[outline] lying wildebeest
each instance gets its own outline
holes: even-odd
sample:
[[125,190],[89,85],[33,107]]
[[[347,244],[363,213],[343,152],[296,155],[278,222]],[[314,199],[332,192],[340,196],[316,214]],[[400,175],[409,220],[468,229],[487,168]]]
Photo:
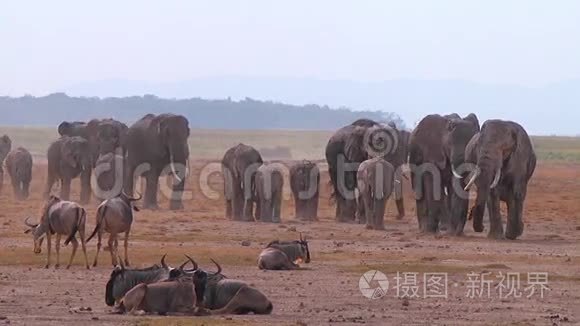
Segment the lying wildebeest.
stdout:
[[32,157],[29,151],[22,147],[19,147],[9,152],[5,160],[5,165],[11,180],[14,194],[17,200],[23,200],[28,198],[29,194],[29,188],[32,176],[32,170],[33,162]]
[[73,248],[67,268],[70,268],[78,247],[78,242],[75,237],[78,231],[85,259],[86,268],[89,269],[88,261],[86,251],[85,233],[86,211],[81,206],[74,202],[61,200],[58,196],[50,196],[47,202],[42,209],[42,215],[39,224],[32,224],[28,222],[29,218],[25,219],[25,224],[30,228],[24,233],[32,233],[34,242],[34,251],[37,255],[41,253],[41,247],[45,236],[47,240],[47,250],[48,254],[46,268],[50,267],[51,255],[51,235],[56,234],[56,246],[57,260],[55,268],[59,268],[60,258],[60,242],[62,235],[68,236],[64,243],[65,246],[72,241]]
[[87,240],[89,241],[97,234],[98,243],[97,244],[97,252],[92,266],[97,267],[98,257],[101,247],[102,234],[105,232],[110,233],[108,244],[111,256],[113,266],[117,265],[118,233],[125,233],[124,245],[125,263],[126,267],[130,265],[128,258],[128,240],[133,218],[133,210],[140,211],[132,202],[142,199],[141,196],[137,198],[133,198],[122,192],[119,196],[105,200],[98,206],[96,217],[96,225],[94,230]]
[[258,265],[259,269],[268,270],[291,270],[301,268],[298,264],[300,262],[310,263],[310,254],[307,241],[303,239],[300,233],[300,240],[294,241],[278,241],[278,240],[270,242],[264,250],[260,254],[258,261]]
[[197,305],[202,308],[209,309],[208,313],[212,315],[235,314],[246,314],[251,312],[255,314],[270,314],[273,309],[273,305],[264,294],[255,288],[242,281],[230,279],[221,274],[222,269],[217,262],[211,259],[218,269],[215,273],[208,272],[198,269],[185,271],[185,275],[192,276],[197,297]]
[[[126,269],[119,258],[120,265],[114,268],[106,285],[105,303],[109,306],[113,306],[123,298],[127,292],[136,286],[143,283],[148,284],[166,280],[168,279],[173,268],[169,267],[165,262],[165,254],[161,259],[161,265],[154,265],[150,267],[142,269]],[[179,267],[178,270],[182,270],[185,266],[187,261]]]
[[[169,273],[175,275],[173,279],[159,282],[149,283],[140,283],[126,293],[120,303],[120,310],[124,312],[135,313],[142,310],[146,313],[157,313],[161,315],[166,315],[167,313],[198,314],[196,307],[197,297],[193,283],[201,283],[195,279],[199,273],[193,275],[193,277],[181,277],[186,275],[183,270],[185,263],[177,270],[177,274],[172,272]],[[198,266],[189,256],[188,258],[193,264],[193,270],[197,270]]]

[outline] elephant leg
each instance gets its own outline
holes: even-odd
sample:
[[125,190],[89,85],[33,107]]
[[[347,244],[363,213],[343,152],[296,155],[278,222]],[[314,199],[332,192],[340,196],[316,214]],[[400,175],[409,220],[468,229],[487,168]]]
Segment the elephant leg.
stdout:
[[23,198],[23,197],[19,181],[13,180],[11,184],[13,184],[12,185],[14,196],[17,200],[22,200]]
[[154,210],[158,209],[157,197],[159,177],[159,173],[157,171],[152,169],[147,173],[146,178],[146,186],[144,199],[145,199],[143,206],[145,209],[149,209]]
[[317,215],[318,211],[319,197],[319,192],[317,191],[314,196],[314,197],[309,200],[308,199],[307,205],[308,209],[307,211],[308,219],[311,220],[318,220],[318,216]]
[[225,212],[226,218],[231,219],[233,218],[232,206],[232,202],[231,198],[225,200],[226,210],[226,214]]
[[489,197],[487,203],[490,217],[490,230],[488,234],[488,238],[499,239],[504,239],[503,227],[501,217],[499,197],[495,189],[490,191]]
[[88,169],[82,172],[80,177],[81,183],[80,203],[84,205],[85,205],[90,202],[91,192],[91,171]]
[[397,180],[397,181],[394,188],[395,188],[395,200],[398,214],[396,218],[399,220],[403,219],[405,216],[405,212],[403,196],[403,189],[402,180]]
[[273,208],[273,200],[271,199],[264,199],[262,202],[262,206],[261,208],[262,212],[262,216],[261,221],[264,222],[272,222]]
[[252,198],[245,198],[244,201],[243,217],[242,217],[244,221],[253,221],[254,219],[254,202]]
[[524,227],[522,218],[523,204],[524,200],[521,196],[515,195],[511,195],[507,202],[508,216],[505,236],[507,239],[514,240],[523,233],[523,229]]
[[236,179],[234,179],[234,183],[232,197],[232,212],[233,220],[239,221],[242,220],[242,215],[244,204],[244,198],[242,189],[240,185]]
[[134,165],[127,163],[126,168],[126,175],[124,175],[124,191],[131,196],[133,196],[134,192],[134,185],[136,176],[134,174],[136,169]]
[[56,181],[56,176],[50,171],[49,170],[47,177],[47,179],[44,192],[43,194],[43,198],[47,199],[49,196],[51,192],[53,186]]
[[302,204],[303,206],[303,200],[299,199],[297,193],[295,193],[293,194],[295,210],[295,215],[296,219],[304,219],[303,214],[303,209]]
[[22,182],[22,198],[23,200],[28,198],[29,196],[30,183],[29,181],[26,181]]
[[384,197],[381,199],[375,198],[374,201],[374,212],[373,217],[374,229],[377,230],[383,230],[385,229],[384,222],[384,217],[386,206],[386,198]]
[[71,179],[69,178],[62,178],[61,181],[61,194],[60,198],[63,200],[68,200],[70,199]]
[[278,223],[282,222],[281,221],[281,203],[282,197],[281,193],[277,193],[275,199],[273,198],[274,205],[273,210],[273,222]]
[[[185,177],[182,181],[177,183],[173,185],[171,197],[170,202],[170,210],[182,210],[183,208],[182,198],[185,186],[185,179],[186,181]],[[174,178],[174,182],[178,182],[175,180]]]
[[362,203],[361,204],[364,208],[364,218],[365,228],[369,229],[373,229],[374,228],[373,221],[373,208],[372,206],[373,198],[371,198],[371,194],[367,192],[364,192],[360,194],[362,199]]

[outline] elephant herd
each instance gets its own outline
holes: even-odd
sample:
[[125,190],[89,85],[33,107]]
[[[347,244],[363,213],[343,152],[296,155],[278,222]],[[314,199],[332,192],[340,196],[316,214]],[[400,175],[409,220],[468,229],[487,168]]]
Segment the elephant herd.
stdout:
[[[461,235],[468,218],[473,220],[474,231],[482,233],[484,210],[489,211],[489,237],[515,239],[523,233],[522,214],[528,183],[535,170],[536,158],[530,138],[522,126],[512,121],[488,120],[481,126],[475,113],[465,116],[432,114],[423,118],[412,131],[402,130],[391,124],[384,124],[368,119],[360,119],[339,129],[330,137],[325,151],[333,197],[336,202],[336,222],[358,222],[370,229],[384,229],[385,204],[394,191],[399,220],[405,216],[402,188],[404,178],[410,179],[415,194],[417,219],[420,231],[430,233],[445,231],[454,235]],[[94,196],[101,200],[118,196],[123,192],[133,195],[136,176],[142,176],[146,182],[142,208],[156,209],[160,175],[173,175],[169,209],[176,210],[183,207],[181,198],[189,168],[189,122],[184,116],[166,113],[157,115],[147,114],[129,127],[113,119],[94,119],[87,122],[62,122],[58,127],[59,138],[50,145],[47,152],[48,170],[44,195],[48,199],[55,182],[61,182],[60,199],[69,200],[71,179],[81,177],[80,204],[87,204],[94,190]],[[240,143],[227,150],[222,159],[226,217],[238,221],[280,222],[284,170],[279,163],[264,161],[256,148]],[[296,217],[307,220],[317,220],[320,183],[320,170],[316,163],[304,160],[295,162],[288,170],[290,188],[293,194]],[[0,159],[4,161],[17,199],[26,199],[31,178],[32,158],[29,152],[21,147],[12,150],[9,136],[1,136],[0,141]],[[504,234],[499,207],[500,200],[507,204],[507,226]],[[469,189],[477,185],[477,199],[469,213]],[[0,165],[0,179],[5,169]],[[94,174],[95,182],[91,188],[91,178]]]
[[[486,207],[489,213],[490,227],[488,237],[514,239],[523,233],[522,213],[528,185],[536,167],[536,157],[530,138],[522,126],[514,122],[499,120],[488,120],[481,126],[475,114],[470,114],[463,118],[456,114],[444,115],[433,114],[423,118],[411,133],[398,129],[393,125],[383,125],[370,120],[362,119],[340,129],[331,137],[326,148],[326,157],[336,205],[336,221],[341,222],[359,221],[371,229],[383,229],[385,202],[395,189],[399,218],[405,214],[401,195],[401,176],[407,177],[403,168],[406,162],[415,196],[417,218],[420,232],[433,233],[445,230],[451,235],[462,235],[468,217],[473,219],[474,232],[483,232],[483,217]],[[505,234],[502,226],[499,200],[506,202],[508,216]],[[469,190],[473,185],[477,185],[477,196],[474,206],[469,214]]]

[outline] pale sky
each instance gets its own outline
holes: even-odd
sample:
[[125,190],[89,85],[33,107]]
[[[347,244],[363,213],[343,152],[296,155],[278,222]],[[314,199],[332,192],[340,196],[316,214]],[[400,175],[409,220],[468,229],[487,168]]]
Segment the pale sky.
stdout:
[[540,86],[555,82],[580,78],[580,1],[485,0],[390,1],[386,0],[332,1],[219,0],[191,1],[22,1],[2,1],[0,8],[0,95],[43,94],[81,82],[111,79],[124,79],[156,82],[185,80],[213,76],[236,76],[301,77],[363,81],[376,81],[396,79],[457,79],[477,82]]

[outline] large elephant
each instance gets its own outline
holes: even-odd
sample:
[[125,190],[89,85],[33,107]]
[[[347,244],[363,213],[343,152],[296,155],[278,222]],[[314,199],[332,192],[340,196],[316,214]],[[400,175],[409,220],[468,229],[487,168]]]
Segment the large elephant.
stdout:
[[319,198],[320,176],[320,171],[316,163],[307,160],[303,160],[292,165],[289,172],[290,186],[293,195],[295,206],[295,212],[296,218],[306,220],[317,220],[317,215]]
[[386,203],[392,192],[394,184],[395,171],[394,166],[381,157],[376,157],[365,161],[360,164],[357,174],[357,187],[359,194],[360,205],[364,207],[363,214],[359,216],[359,223],[366,223],[366,229],[384,230],[384,215],[386,207]]
[[81,185],[80,204],[86,204],[89,202],[91,193],[91,184],[92,158],[88,141],[82,137],[76,136],[72,137],[66,136],[62,136],[50,145],[47,152],[48,166],[46,186],[44,192],[44,197],[49,198],[53,185],[57,180],[61,180],[61,191],[60,198],[64,200],[69,200],[71,180],[80,175],[81,181]]
[[12,144],[11,140],[8,135],[4,135],[0,137],[0,194],[2,191],[3,186],[4,174],[3,163],[8,154],[11,150]]
[[263,222],[273,222],[277,223],[281,222],[281,208],[284,182],[282,172],[273,164],[264,164],[258,168],[255,178],[255,197],[258,203],[259,211],[259,215],[257,217]]
[[224,191],[226,203],[226,216],[234,220],[249,221],[254,221],[254,202],[256,202],[256,215],[260,216],[260,208],[255,196],[255,177],[257,169],[263,164],[263,160],[259,152],[254,148],[244,144],[240,143],[227,150],[222,160],[222,169],[224,177]]
[[171,114],[147,114],[131,126],[128,131],[126,141],[127,154],[126,161],[125,189],[127,194],[133,195],[135,178],[139,176],[145,177],[146,183],[143,207],[149,209],[158,209],[157,197],[159,177],[164,173],[172,173],[175,179],[170,200],[170,210],[183,209],[182,198],[186,177],[188,173],[189,150],[188,139],[190,132],[188,120],[184,116]]
[[467,198],[453,190],[453,177],[459,177],[461,183],[466,175],[456,172],[454,167],[457,167],[464,162],[464,152],[468,142],[479,130],[479,123],[475,114],[470,114],[462,119],[456,114],[444,116],[435,114],[424,117],[412,133],[409,142],[409,162],[411,170],[412,183],[415,194],[417,207],[417,217],[420,230],[424,232],[435,233],[440,229],[440,225],[448,228],[449,233],[458,235],[462,233],[467,213]]
[[99,155],[111,152],[116,152],[121,149],[123,158],[126,153],[126,139],[128,128],[126,124],[110,118],[105,119],[93,119],[88,122],[84,122],[76,121],[72,122],[64,121],[58,126],[58,131],[61,136],[79,136],[84,138],[89,141],[91,152],[93,165],[96,164]]
[[[357,207],[354,191],[357,185],[357,170],[360,163],[372,157],[381,156],[397,168],[406,162],[407,141],[400,141],[405,135],[392,124],[386,125],[367,119],[360,119],[340,129],[330,138],[326,148],[326,159],[328,163],[329,173],[333,190],[333,195],[337,201],[336,214],[336,220],[340,222],[353,222],[357,213]],[[358,216],[364,215],[364,206],[359,206]],[[402,208],[402,202],[398,202],[398,206]],[[398,215],[402,215],[401,210]]]
[[12,184],[14,195],[17,200],[23,200],[28,198],[29,194],[29,188],[32,176],[32,169],[33,163],[32,156],[29,151],[22,147],[18,147],[8,153],[5,162],[6,168]]
[[530,139],[524,128],[515,122],[498,120],[488,120],[483,125],[480,133],[473,137],[465,151],[466,161],[477,165],[465,188],[469,189],[474,183],[477,187],[477,196],[475,204],[470,214],[473,219],[473,227],[476,232],[484,232],[483,217],[486,204],[489,212],[490,228],[488,237],[499,239],[504,237],[499,200],[504,201],[507,205],[508,217],[505,238],[513,240],[523,233],[524,226],[522,217],[523,207],[527,192],[527,185],[535,170],[536,164],[536,156]]

